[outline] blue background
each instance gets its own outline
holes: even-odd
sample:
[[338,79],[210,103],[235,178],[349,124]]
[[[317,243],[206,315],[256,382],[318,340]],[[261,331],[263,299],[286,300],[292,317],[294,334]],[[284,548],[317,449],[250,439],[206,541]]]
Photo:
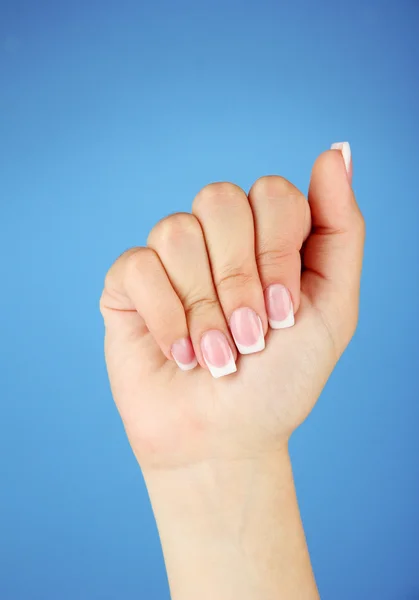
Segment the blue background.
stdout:
[[191,200],[202,186],[214,180],[232,180],[246,189],[262,174],[279,173],[306,190],[314,157],[335,141],[350,140],[354,158],[354,185],[368,225],[360,327],[312,415],[292,439],[292,452],[303,517],[322,599],[414,600],[419,598],[419,415],[418,354],[419,90],[419,4],[416,0],[396,2],[254,1],[47,1],[0,1],[0,358],[1,380],[0,447],[0,600],[138,600],[167,600],[169,596],[161,549],[144,485],[110,395],[102,353],[103,326],[97,306],[105,271],[125,248],[144,243],[149,228],[166,213],[190,209]]

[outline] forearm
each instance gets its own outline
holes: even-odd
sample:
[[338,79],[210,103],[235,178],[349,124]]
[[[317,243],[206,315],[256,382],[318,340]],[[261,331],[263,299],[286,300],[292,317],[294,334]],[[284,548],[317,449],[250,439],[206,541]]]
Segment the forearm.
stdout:
[[296,599],[313,600],[319,597],[313,575],[297,502],[289,457],[286,449],[275,454],[247,460],[205,463],[173,471],[154,471],[145,475],[161,538],[173,600],[292,600]]

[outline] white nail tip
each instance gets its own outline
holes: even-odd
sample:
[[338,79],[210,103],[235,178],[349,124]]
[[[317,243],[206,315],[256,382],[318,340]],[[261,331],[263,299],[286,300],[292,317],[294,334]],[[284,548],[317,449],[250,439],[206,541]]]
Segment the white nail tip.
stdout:
[[179,368],[183,371],[189,371],[195,368],[198,364],[197,360],[195,357],[193,361],[188,364],[185,364],[180,362],[174,358],[175,361]]
[[292,307],[288,315],[284,320],[280,321],[269,319],[269,324],[272,329],[283,329],[288,328],[294,326],[295,322],[294,315]]
[[334,143],[331,145],[331,149],[336,150],[340,150],[342,154],[347,172],[349,173],[350,166],[351,160],[351,150],[349,142],[340,142],[338,143]]
[[245,346],[237,342],[235,338],[234,339],[236,346],[239,352],[243,355],[255,353],[262,351],[265,347],[265,340],[263,332],[263,328],[262,323],[258,316],[260,328],[260,333],[258,341],[254,344],[250,346]]
[[211,364],[205,360],[206,363],[211,374],[214,378],[219,378],[233,373],[237,371],[237,368],[233,356],[231,356],[230,361],[225,366],[221,367],[217,367]]

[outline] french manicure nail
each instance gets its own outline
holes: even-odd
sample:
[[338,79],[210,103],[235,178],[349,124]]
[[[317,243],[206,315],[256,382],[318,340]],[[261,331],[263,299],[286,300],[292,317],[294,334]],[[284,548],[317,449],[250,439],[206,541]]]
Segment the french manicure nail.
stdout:
[[249,354],[262,351],[265,347],[265,342],[262,324],[261,320],[254,310],[246,307],[235,309],[232,315],[229,322],[231,332],[237,347],[241,354]]
[[230,345],[226,337],[221,331],[215,330],[212,330],[205,332],[201,339],[201,348],[205,362],[210,372],[214,378],[218,378],[236,372],[237,369]]
[[289,292],[286,287],[281,284],[272,284],[265,291],[265,299],[268,316],[269,324],[272,329],[282,329],[291,327],[295,324],[292,300]]
[[184,338],[177,341],[172,345],[171,349],[171,353],[175,361],[179,368],[183,371],[188,371],[194,369],[198,364],[190,338]]
[[349,179],[351,180],[352,176],[352,167],[351,150],[349,142],[340,142],[331,144],[331,149],[340,150],[342,154]]

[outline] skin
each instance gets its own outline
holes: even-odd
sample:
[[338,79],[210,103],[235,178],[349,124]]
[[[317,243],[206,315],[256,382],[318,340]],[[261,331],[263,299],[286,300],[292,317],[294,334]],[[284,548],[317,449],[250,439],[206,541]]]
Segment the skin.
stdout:
[[[146,247],[128,250],[110,267],[100,305],[106,327],[105,345],[106,359],[113,394],[130,442],[145,478],[161,538],[173,600],[234,600],[314,599],[319,597],[301,524],[288,452],[289,437],[311,411],[335,365],[355,331],[358,315],[359,291],[365,226],[351,187],[352,164],[348,173],[340,150],[329,150],[318,157],[313,168],[308,199],[286,179],[277,176],[263,177],[255,182],[248,194],[231,183],[214,183],[202,189],[193,201],[191,214],[181,213],[164,218],[151,230]],[[266,344],[264,351],[244,356],[237,352],[228,324],[234,309],[250,306],[261,318]],[[212,328],[224,332],[230,342],[237,365],[237,372],[219,379],[212,378],[199,347],[202,335]],[[263,291],[273,283],[281,283],[290,291],[295,313],[295,326],[274,331],[269,327]],[[189,334],[199,363],[195,369],[184,373],[172,359],[172,344]]]

